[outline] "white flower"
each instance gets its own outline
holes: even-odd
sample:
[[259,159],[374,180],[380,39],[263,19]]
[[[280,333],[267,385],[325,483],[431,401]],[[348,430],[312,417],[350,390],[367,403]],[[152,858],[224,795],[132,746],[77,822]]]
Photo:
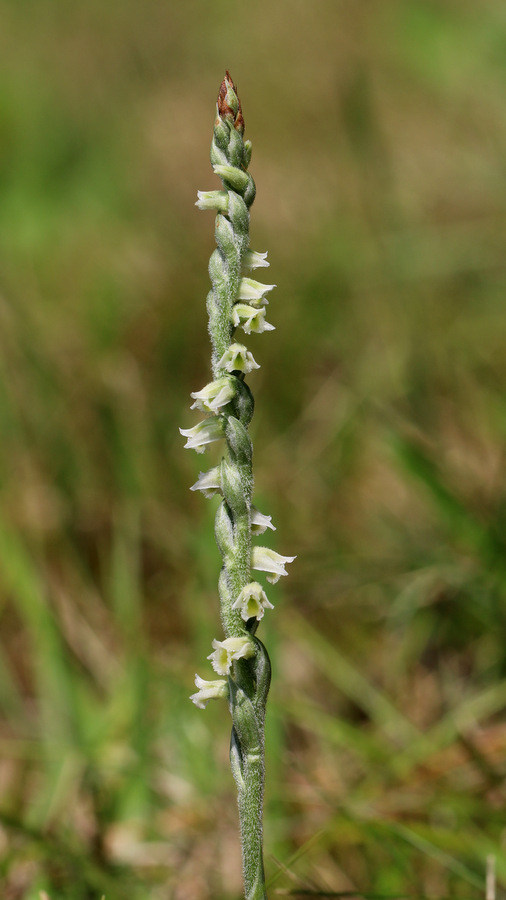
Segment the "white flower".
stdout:
[[215,210],[227,214],[229,206],[229,199],[227,191],[197,191],[198,199],[195,204],[200,210]]
[[225,377],[209,383],[200,391],[191,393],[191,397],[195,399],[195,403],[191,405],[191,409],[196,408],[205,412],[217,412],[220,408],[228,403],[235,396],[235,388],[231,378]]
[[185,448],[195,449],[199,453],[204,452],[206,443],[207,444],[223,438],[223,422],[217,417],[213,417],[202,421],[192,428],[188,429],[179,429],[180,433],[187,438]]
[[252,618],[259,620],[263,617],[265,609],[273,609],[274,607],[269,601],[260,584],[256,582],[251,582],[242,589],[238,597],[232,606],[232,609],[240,609],[242,618],[245,622]]
[[252,306],[240,303],[235,303],[232,310],[232,321],[235,327],[241,325],[244,331],[248,334],[274,330],[274,326],[265,321],[265,307],[257,308]]
[[251,528],[251,533],[257,535],[263,534],[269,527],[272,531],[277,530],[272,523],[272,517],[263,514],[254,507],[252,507]]
[[213,669],[220,675],[228,675],[233,661],[242,658],[248,658],[254,655],[255,651],[254,645],[249,637],[231,637],[221,641],[214,639],[212,643],[213,653],[207,657],[211,661]]
[[228,698],[228,685],[226,681],[221,679],[212,681],[207,681],[201,678],[196,673],[195,678],[195,684],[199,691],[189,697],[195,705],[201,709],[205,709],[208,702],[212,699]]
[[262,267],[269,267],[269,263],[266,258],[267,256],[267,252],[257,252],[249,249],[246,252],[243,259],[243,264],[246,269],[254,269]]
[[242,277],[240,283],[239,288],[238,299],[247,301],[248,303],[255,304],[261,303],[265,305],[269,302],[265,298],[265,294],[275,288],[277,285],[266,285],[248,277]]
[[254,359],[252,354],[244,345],[237,343],[232,343],[222,356],[218,363],[218,367],[225,368],[228,372],[239,371],[248,374],[254,369],[261,368]]
[[189,488],[193,491],[199,490],[202,491],[204,497],[209,498],[221,492],[221,466],[217,466],[206,472],[200,472],[197,482]]
[[268,548],[262,547],[254,547],[252,551],[252,567],[257,570],[267,572],[267,580],[272,583],[276,583],[280,576],[284,576],[288,574],[285,569],[285,565],[293,561],[297,557],[285,557]]

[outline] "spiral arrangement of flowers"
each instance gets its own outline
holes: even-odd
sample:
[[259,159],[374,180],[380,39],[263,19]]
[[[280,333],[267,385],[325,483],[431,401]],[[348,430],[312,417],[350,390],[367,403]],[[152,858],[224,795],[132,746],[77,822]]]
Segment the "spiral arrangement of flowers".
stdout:
[[273,608],[261,584],[253,578],[252,571],[264,572],[272,584],[287,573],[285,566],[296,557],[285,557],[268,548],[252,544],[252,538],[274,528],[270,518],[252,505],[253,482],[252,445],[248,430],[254,409],[253,397],[244,377],[259,367],[248,348],[236,339],[238,328],[247,335],[274,330],[266,318],[267,295],[276,285],[260,283],[246,273],[269,265],[265,254],[252,251],[249,246],[249,210],[255,198],[255,184],[248,170],[251,157],[251,143],[244,139],[244,121],[236,87],[227,71],[219,92],[210,156],[213,169],[222,181],[223,190],[198,192],[197,207],[214,210],[216,247],[210,258],[209,270],[212,287],[206,300],[212,349],[212,381],[192,395],[194,407],[207,415],[193,428],[179,430],[187,439],[186,446],[202,453],[211,442],[224,440],[227,451],[220,464],[201,474],[191,489],[200,491],[206,498],[221,494],[222,500],[215,516],[215,537],[223,560],[219,580],[220,611],[225,638],[212,640],[211,666],[220,678],[208,681],[195,676],[197,691],[190,699],[203,709],[210,699],[228,698],[233,723],[230,750],[231,768],[237,787],[242,846],[245,896],[248,900],[266,898],[262,850],[264,769],[264,717],[270,681],[270,660],[263,644],[255,634],[265,611]]

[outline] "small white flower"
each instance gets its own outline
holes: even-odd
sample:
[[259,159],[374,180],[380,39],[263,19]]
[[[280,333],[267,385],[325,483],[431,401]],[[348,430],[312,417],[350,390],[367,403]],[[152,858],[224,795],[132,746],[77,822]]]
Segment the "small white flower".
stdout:
[[227,214],[229,206],[229,199],[227,191],[197,191],[198,199],[195,204],[200,210],[215,210]]
[[195,705],[201,709],[205,709],[209,700],[213,699],[228,698],[228,685],[226,681],[221,679],[212,681],[207,681],[201,678],[196,673],[195,678],[195,684],[199,691],[189,697]]
[[214,670],[221,675],[228,675],[233,661],[242,658],[248,658],[254,655],[255,651],[254,645],[249,637],[231,637],[221,641],[213,639],[212,646],[214,652],[207,657],[211,662]]
[[269,601],[260,584],[256,582],[251,582],[242,589],[238,597],[232,606],[232,609],[240,609],[242,618],[245,622],[252,618],[259,620],[263,617],[265,609],[273,609],[274,607]]
[[221,492],[221,466],[217,466],[206,472],[200,472],[197,482],[189,488],[192,491],[201,490],[204,497],[209,498]]
[[196,408],[205,412],[217,412],[220,408],[228,403],[235,396],[235,389],[231,379],[225,377],[209,383],[200,391],[191,393],[191,397],[195,399],[195,403],[191,405],[191,409]]
[[223,422],[217,417],[213,417],[202,421],[192,428],[188,429],[179,429],[180,433],[188,439],[184,448],[194,449],[199,453],[203,453],[207,444],[218,440],[223,437]]
[[248,374],[254,369],[260,368],[250,351],[243,345],[238,343],[232,343],[222,356],[218,363],[218,367],[225,368],[228,372],[239,371]]
[[288,574],[285,569],[285,565],[293,561],[297,557],[285,557],[268,548],[262,547],[254,547],[252,551],[252,567],[257,570],[267,572],[267,580],[272,583],[276,583],[280,576],[284,576]]
[[242,277],[240,283],[239,288],[238,299],[246,301],[251,304],[261,304],[265,305],[269,302],[265,298],[265,294],[275,288],[277,285],[266,285],[248,277]]
[[266,258],[267,256],[267,252],[258,252],[250,250],[247,250],[243,259],[243,264],[246,269],[254,269],[262,267],[269,267],[269,263]]
[[233,307],[232,312],[232,321],[235,327],[241,325],[244,331],[248,334],[274,330],[274,326],[265,321],[265,307],[257,308],[252,306],[240,303],[236,303]]
[[275,532],[276,529],[272,522],[272,517],[263,514],[254,507],[252,507],[251,528],[251,533],[255,535],[263,534],[268,527]]

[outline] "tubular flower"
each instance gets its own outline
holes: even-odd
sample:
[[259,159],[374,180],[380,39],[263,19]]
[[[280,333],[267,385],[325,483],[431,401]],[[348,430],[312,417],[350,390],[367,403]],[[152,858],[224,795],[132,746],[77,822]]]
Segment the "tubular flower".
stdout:
[[273,609],[274,607],[269,601],[261,585],[256,582],[252,582],[245,586],[234,603],[232,609],[240,609],[242,620],[247,621],[252,618],[259,620],[263,617],[265,609]]
[[263,514],[254,507],[252,507],[251,529],[251,533],[255,535],[263,534],[268,527],[275,532],[276,528],[272,523],[272,517]]
[[224,433],[222,421],[217,417],[213,417],[202,421],[192,428],[188,429],[179,429],[180,433],[188,439],[184,448],[194,449],[199,453],[203,453],[206,445],[222,438]]
[[225,377],[209,383],[200,391],[191,393],[191,397],[195,400],[190,409],[196,408],[205,412],[216,412],[223,406],[230,402],[235,395],[235,388],[233,382],[230,378]]
[[252,657],[255,653],[255,647],[252,641],[249,637],[231,637],[221,641],[214,639],[212,643],[213,651],[207,658],[211,661],[213,669],[220,675],[228,675],[230,671],[233,660]]
[[192,491],[200,490],[205,498],[210,498],[217,493],[221,493],[221,466],[216,466],[206,472],[200,472],[197,482],[189,488]]
[[247,250],[243,260],[243,266],[248,269],[254,269],[264,267],[269,267],[269,263],[267,260],[267,252],[258,252],[250,250]]
[[237,343],[232,343],[218,362],[218,366],[225,369],[229,372],[239,371],[245,374],[249,374],[254,369],[261,368],[254,359],[253,355],[244,345]]
[[265,320],[265,307],[256,308],[252,306],[241,303],[236,303],[233,308],[232,313],[232,321],[235,326],[241,326],[246,334],[255,333],[261,333],[265,331],[271,331],[276,328]]
[[246,301],[252,305],[266,305],[269,303],[265,298],[265,294],[274,289],[277,285],[266,285],[247,277],[243,277],[240,282],[239,289],[238,299]]
[[276,583],[280,577],[288,574],[285,569],[285,565],[295,560],[296,556],[290,557],[283,556],[268,548],[264,547],[254,547],[252,551],[252,566],[254,569],[268,573],[267,580],[272,583]]
[[198,199],[195,204],[200,210],[214,210],[225,214],[228,212],[229,202],[229,196],[227,191],[197,191]]
[[221,679],[217,680],[209,681],[202,679],[197,673],[195,676],[195,685],[198,689],[197,693],[189,696],[193,703],[200,709],[205,709],[209,700],[214,699],[228,698],[229,692],[227,681]]

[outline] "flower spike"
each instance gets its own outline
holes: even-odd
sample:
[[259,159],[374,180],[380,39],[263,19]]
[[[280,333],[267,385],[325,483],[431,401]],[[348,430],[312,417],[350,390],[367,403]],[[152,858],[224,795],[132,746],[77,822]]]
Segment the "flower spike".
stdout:
[[211,380],[200,390],[192,393],[193,408],[209,415],[191,429],[179,429],[187,440],[185,446],[202,453],[208,445],[224,438],[225,454],[220,463],[201,473],[191,488],[206,497],[221,496],[215,519],[215,536],[222,559],[219,589],[221,619],[225,633],[222,640],[214,639],[208,659],[220,679],[207,681],[195,675],[196,692],[190,698],[198,708],[205,708],[209,700],[228,696],[232,722],[230,762],[237,789],[242,848],[245,895],[249,900],[266,900],[262,847],[264,764],[264,719],[271,672],[268,653],[255,632],[267,609],[274,609],[260,583],[254,580],[253,569],[265,572],[272,583],[287,574],[285,565],[294,560],[267,548],[252,546],[253,540],[268,529],[275,530],[270,517],[253,507],[252,443],[248,430],[255,406],[246,377],[259,366],[249,349],[235,338],[236,328],[241,328],[247,336],[275,330],[266,319],[267,296],[276,285],[262,283],[243,273],[269,266],[266,252],[251,251],[249,236],[250,210],[257,190],[249,169],[252,142],[244,139],[244,117],[235,85],[227,71],[218,94],[210,157],[213,171],[222,181],[222,190],[199,191],[196,204],[200,210],[215,210],[215,248],[208,263],[211,286],[207,299],[208,324],[212,347]]

